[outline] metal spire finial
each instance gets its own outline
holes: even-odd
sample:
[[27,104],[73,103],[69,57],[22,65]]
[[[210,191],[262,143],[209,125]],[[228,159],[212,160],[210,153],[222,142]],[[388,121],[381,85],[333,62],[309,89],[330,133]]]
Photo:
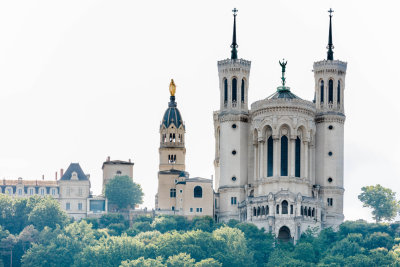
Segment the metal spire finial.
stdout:
[[234,18],[233,35],[232,43],[230,47],[232,48],[231,53],[231,59],[237,59],[237,48],[238,46],[236,42],[236,18],[238,10],[235,8],[232,10]]
[[333,50],[334,48],[332,38],[332,13],[334,12],[331,8],[328,10],[330,19],[329,30],[328,46],[327,47],[328,50],[327,55],[327,60],[333,60]]

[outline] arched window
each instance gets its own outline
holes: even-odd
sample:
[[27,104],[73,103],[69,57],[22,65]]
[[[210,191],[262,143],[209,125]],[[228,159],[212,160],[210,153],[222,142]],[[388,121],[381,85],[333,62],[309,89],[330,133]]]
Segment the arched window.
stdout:
[[288,139],[286,136],[282,136],[281,139],[281,176],[288,176]]
[[309,207],[308,210],[308,216],[312,217],[311,216],[311,207]]
[[300,213],[301,211],[301,215],[303,215],[303,206],[301,206]]
[[200,186],[196,186],[194,189],[194,198],[202,198],[202,188]]
[[307,207],[304,207],[304,215],[307,216]]
[[282,214],[288,214],[288,203],[285,199],[283,202],[282,200]]
[[341,83],[339,79],[337,89],[337,102],[340,103],[341,91]]
[[276,208],[276,214],[279,214],[279,205],[277,205]]
[[320,85],[320,102],[323,103],[324,101],[324,82],[325,81],[321,80]]
[[257,210],[257,216],[261,215],[260,214],[260,207],[258,207]]
[[294,211],[293,206],[293,205],[290,205],[290,214],[293,214],[293,209]]
[[256,216],[256,208],[254,206],[253,211],[253,216]]
[[298,136],[295,142],[295,177],[300,177],[300,169],[301,163],[300,165],[301,159],[301,141],[299,137]]
[[228,98],[228,85],[226,77],[224,80],[224,102],[226,105]]
[[312,211],[312,217],[315,217],[315,208],[313,208]]
[[267,176],[269,177],[273,176],[273,140],[271,135],[268,139],[267,144]]
[[266,209],[266,215],[269,215],[269,206],[267,204]]
[[232,80],[232,102],[237,102],[237,80],[238,79],[234,78]]
[[242,79],[241,88],[241,102],[244,103],[245,97],[245,83],[244,79]]
[[329,80],[329,87],[328,92],[329,90],[328,99],[328,103],[332,103],[333,101],[333,80]]
[[262,206],[261,211],[261,215],[265,215],[265,208],[266,207]]

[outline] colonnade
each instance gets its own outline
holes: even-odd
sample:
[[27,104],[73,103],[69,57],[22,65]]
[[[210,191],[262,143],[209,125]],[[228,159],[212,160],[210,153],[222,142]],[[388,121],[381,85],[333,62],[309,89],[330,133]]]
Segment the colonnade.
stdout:
[[[285,135],[279,136],[272,135],[265,137],[260,137],[254,140],[253,144],[254,162],[254,176],[256,180],[266,177],[276,177],[280,176],[299,177],[309,177],[310,170],[312,167],[312,161],[310,155],[310,140],[296,135]],[[285,164],[280,160],[283,158],[282,154],[282,137],[285,136],[288,138],[287,163],[287,176],[282,171],[282,164]],[[296,139],[299,138],[300,140],[298,155],[298,164],[296,167]],[[269,161],[268,157],[272,155],[273,159]],[[273,147],[272,149],[268,147],[271,143]],[[268,142],[269,138],[272,138],[272,142]],[[272,154],[267,152],[272,150]]]

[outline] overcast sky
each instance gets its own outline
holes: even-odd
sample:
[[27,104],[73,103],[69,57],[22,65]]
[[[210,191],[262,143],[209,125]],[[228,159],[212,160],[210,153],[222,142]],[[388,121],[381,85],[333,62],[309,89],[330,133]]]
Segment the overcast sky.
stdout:
[[280,82],[279,59],[287,58],[287,83],[296,95],[311,101],[314,93],[313,62],[325,59],[328,34],[328,8],[334,8],[333,26],[334,58],[348,62],[345,95],[346,122],[345,127],[345,219],[371,219],[370,210],[363,208],[357,197],[362,186],[379,183],[398,192],[400,199],[400,86],[397,80],[400,76],[398,1],[133,1],[35,1],[0,1],[0,178],[15,179],[19,177],[26,179],[54,179],[55,172],[62,168],[66,169],[71,162],[79,162],[85,172],[91,174],[92,189],[95,194],[101,191],[102,175],[101,166],[106,157],[123,160],[133,159],[134,164],[134,180],[142,185],[145,193],[144,207],[154,207],[154,198],[157,188],[159,125],[169,100],[168,82],[173,77],[177,85],[176,100],[186,125],[186,165],[190,175],[209,178],[213,175],[214,145],[212,112],[219,108],[219,97],[217,61],[229,57],[232,31],[232,8],[238,8],[237,27],[238,57],[252,61],[249,94],[249,103],[265,98],[275,91]]

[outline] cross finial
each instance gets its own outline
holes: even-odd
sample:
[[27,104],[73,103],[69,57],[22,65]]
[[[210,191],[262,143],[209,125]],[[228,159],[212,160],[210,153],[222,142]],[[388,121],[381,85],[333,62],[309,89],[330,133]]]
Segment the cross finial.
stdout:
[[235,7],[232,11],[234,16],[238,15],[236,14],[238,11]]
[[331,14],[328,16],[332,17],[332,13],[335,11],[331,9],[333,8],[331,8],[327,11]]

